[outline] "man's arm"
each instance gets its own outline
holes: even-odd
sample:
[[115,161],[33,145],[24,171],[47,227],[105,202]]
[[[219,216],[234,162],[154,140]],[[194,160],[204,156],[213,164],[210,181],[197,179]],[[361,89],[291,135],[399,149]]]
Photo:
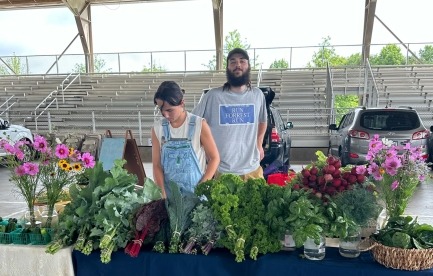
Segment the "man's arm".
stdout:
[[267,122],[260,122],[258,125],[257,142],[257,147],[259,151],[260,155],[260,159],[261,161],[264,157],[263,143],[264,137],[267,127]]

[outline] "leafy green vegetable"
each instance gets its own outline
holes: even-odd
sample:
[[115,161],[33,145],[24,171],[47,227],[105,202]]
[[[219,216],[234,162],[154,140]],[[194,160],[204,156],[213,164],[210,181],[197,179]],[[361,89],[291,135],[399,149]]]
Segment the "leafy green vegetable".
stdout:
[[269,225],[265,219],[267,210],[267,192],[270,187],[263,179],[250,179],[245,182],[237,175],[229,174],[223,174],[219,178],[208,181],[199,185],[195,191],[198,196],[205,196],[209,201],[203,203],[212,210],[214,218],[223,229],[218,244],[227,248],[236,255],[235,259],[238,263],[244,260],[247,253],[251,258],[256,259],[259,253],[275,252],[281,250],[281,244],[277,235],[271,231]]
[[[101,248],[101,262],[108,263],[111,259],[111,253],[119,248],[124,248],[129,240],[133,237],[132,224],[132,216],[137,208],[156,196],[159,189],[156,184],[147,181],[146,184],[151,186],[136,191],[137,176],[126,171],[123,167],[126,161],[124,160],[116,160],[112,169],[108,172],[103,170],[102,163],[98,162],[89,174],[89,184],[83,188],[76,185],[72,185],[69,191],[71,198],[71,202],[65,206],[64,210],[59,217],[59,223],[52,243],[47,246],[46,251],[48,253],[55,254],[61,247],[71,245],[76,242],[75,249],[79,250],[85,254],[90,254],[94,249]],[[150,191],[150,194],[144,194],[145,191]]]
[[381,229],[376,233],[372,235],[372,238],[378,242],[386,246],[410,249],[416,248],[417,249],[426,249],[433,248],[433,226],[426,224],[419,224],[416,217],[415,219],[410,216],[402,216],[394,218],[390,218],[385,227]]
[[177,253],[181,252],[181,244],[180,244],[182,235],[187,228],[188,228],[191,221],[190,213],[200,201],[198,197],[193,193],[189,192],[181,193],[180,188],[175,182],[170,182],[169,185],[170,192],[167,197],[166,206],[168,213],[170,225],[171,236],[169,248],[169,253]]

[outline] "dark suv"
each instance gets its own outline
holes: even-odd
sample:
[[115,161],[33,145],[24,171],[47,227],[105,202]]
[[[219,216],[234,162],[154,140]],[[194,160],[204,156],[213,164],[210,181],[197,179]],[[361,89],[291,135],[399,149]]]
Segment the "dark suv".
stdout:
[[292,122],[285,123],[278,109],[272,106],[272,102],[275,96],[275,92],[269,87],[259,87],[265,95],[267,108],[267,115],[268,119],[267,124],[267,129],[265,133],[263,144],[264,153],[264,157],[261,162],[261,165],[264,169],[273,163],[278,167],[283,165],[290,166],[290,160],[291,138],[288,130],[293,128]]
[[416,110],[409,107],[391,108],[372,108],[360,107],[353,110],[343,116],[338,126],[335,124],[329,124],[330,134],[329,153],[335,156],[339,156],[343,165],[352,164],[362,164],[367,163],[366,158],[368,151],[370,141],[374,134],[378,134],[380,138],[386,138],[393,141],[397,145],[404,145],[409,143],[413,146],[421,146],[424,156],[428,158],[428,142],[430,133],[423,124]]
[[[292,122],[284,122],[278,110],[272,106],[272,102],[275,96],[275,92],[269,87],[259,87],[265,95],[266,101],[268,122],[267,123],[267,129],[263,141],[264,157],[261,162],[261,166],[265,168],[272,164],[274,165],[275,169],[279,169],[282,165],[290,166],[290,160],[291,138],[288,130],[293,128]],[[203,95],[211,89],[208,88],[203,90]]]

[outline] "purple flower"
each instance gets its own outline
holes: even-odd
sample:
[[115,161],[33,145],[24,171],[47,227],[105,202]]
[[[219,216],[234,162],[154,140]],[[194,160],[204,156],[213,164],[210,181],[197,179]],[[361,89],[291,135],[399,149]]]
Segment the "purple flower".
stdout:
[[387,173],[392,176],[395,176],[397,173],[398,168],[399,168],[402,166],[401,161],[398,157],[394,156],[386,159],[384,164],[381,165],[385,168],[386,172]]
[[367,169],[368,173],[373,176],[374,179],[378,181],[382,180],[383,178],[383,177],[380,172],[380,167],[375,163],[373,161]]
[[60,144],[56,146],[56,150],[55,153],[58,158],[62,159],[66,159],[69,155],[69,148],[64,144]]
[[81,159],[85,168],[93,168],[95,164],[94,158],[90,153],[86,152],[87,153],[82,154]]
[[45,153],[47,151],[48,145],[47,140],[43,137],[44,136],[36,135],[34,139],[34,148],[38,151],[42,153]]
[[21,150],[17,150],[15,154],[15,155],[19,160],[23,160],[25,156],[23,152]]
[[16,175],[21,177],[22,176],[26,175],[26,168],[22,165],[18,166],[14,169],[14,171]]
[[39,171],[39,165],[36,163],[35,163],[28,162],[23,164],[26,174],[33,176],[37,175]]
[[399,187],[399,183],[396,179],[393,183],[392,181],[391,188],[392,192],[393,191],[397,189]]
[[356,169],[356,173],[360,175],[364,175],[366,171],[366,167],[364,166],[357,166]]
[[15,147],[7,143],[6,142],[3,146],[4,150],[8,153],[11,154],[15,154],[16,149],[14,148]]

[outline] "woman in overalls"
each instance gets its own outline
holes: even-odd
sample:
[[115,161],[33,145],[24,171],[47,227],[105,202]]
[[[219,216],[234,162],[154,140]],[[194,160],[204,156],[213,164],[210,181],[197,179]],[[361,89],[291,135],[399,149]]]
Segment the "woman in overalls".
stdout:
[[175,81],[163,81],[154,96],[154,102],[157,106],[162,116],[155,119],[154,127],[152,129],[152,152],[153,174],[155,183],[160,186],[164,197],[169,193],[168,184],[172,181],[176,183],[180,188],[181,192],[194,192],[195,187],[200,183],[209,180],[214,176],[220,161],[219,154],[210,129],[208,125],[204,119],[191,113],[186,111],[183,96],[184,92]]

